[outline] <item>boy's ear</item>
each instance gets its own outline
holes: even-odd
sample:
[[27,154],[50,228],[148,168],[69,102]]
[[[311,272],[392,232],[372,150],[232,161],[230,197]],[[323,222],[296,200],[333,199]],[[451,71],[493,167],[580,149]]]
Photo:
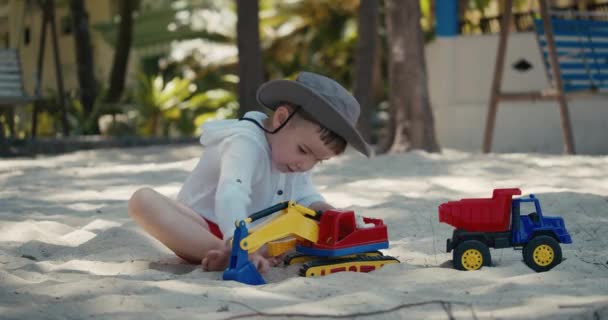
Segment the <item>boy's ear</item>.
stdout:
[[272,121],[273,129],[277,128],[286,121],[289,116],[289,109],[283,106],[279,106],[275,111],[273,114]]

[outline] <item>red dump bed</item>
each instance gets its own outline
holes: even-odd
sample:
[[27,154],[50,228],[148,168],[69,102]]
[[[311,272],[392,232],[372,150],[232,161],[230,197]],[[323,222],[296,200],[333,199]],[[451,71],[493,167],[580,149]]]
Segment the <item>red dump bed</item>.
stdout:
[[451,201],[444,203],[439,206],[439,221],[449,224],[453,227],[471,232],[501,232],[509,230],[511,214],[512,195],[521,195],[521,190],[517,188],[511,189],[494,189],[492,198],[472,199],[464,199],[457,201]]

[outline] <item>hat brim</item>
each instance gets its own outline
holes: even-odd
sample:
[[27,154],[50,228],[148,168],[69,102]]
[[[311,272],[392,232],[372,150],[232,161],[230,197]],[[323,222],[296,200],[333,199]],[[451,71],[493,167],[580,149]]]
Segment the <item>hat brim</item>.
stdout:
[[358,131],[334,109],[326,99],[316,93],[305,85],[295,81],[285,80],[273,80],[262,85],[257,92],[257,99],[260,104],[272,110],[276,110],[281,102],[288,102],[298,105],[311,115],[323,126],[334,132],[343,138],[355,149],[368,157],[373,156],[374,152],[371,146],[367,144]]

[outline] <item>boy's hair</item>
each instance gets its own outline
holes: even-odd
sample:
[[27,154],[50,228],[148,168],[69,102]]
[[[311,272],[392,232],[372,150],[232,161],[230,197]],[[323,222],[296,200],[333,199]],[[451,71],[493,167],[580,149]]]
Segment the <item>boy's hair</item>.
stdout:
[[334,132],[322,125],[311,115],[302,108],[298,108],[292,103],[284,101],[279,103],[279,106],[283,106],[287,108],[290,112],[297,112],[293,118],[299,118],[313,123],[319,125],[319,130],[316,132],[319,132],[321,141],[333,151],[337,155],[341,154],[345,151],[347,144],[346,140]]

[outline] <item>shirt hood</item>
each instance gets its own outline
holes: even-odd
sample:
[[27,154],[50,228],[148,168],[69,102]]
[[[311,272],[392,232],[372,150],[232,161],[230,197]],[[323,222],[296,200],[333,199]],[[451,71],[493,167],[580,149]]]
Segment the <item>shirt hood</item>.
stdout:
[[[219,143],[227,138],[237,134],[250,134],[257,136],[261,134],[262,130],[249,121],[241,121],[237,119],[231,119],[227,120],[218,120],[205,122],[201,127],[202,132],[200,142],[203,146],[208,147]],[[256,121],[262,125],[262,122],[269,117],[262,112],[254,111],[250,111],[245,114],[244,117],[252,119]]]

